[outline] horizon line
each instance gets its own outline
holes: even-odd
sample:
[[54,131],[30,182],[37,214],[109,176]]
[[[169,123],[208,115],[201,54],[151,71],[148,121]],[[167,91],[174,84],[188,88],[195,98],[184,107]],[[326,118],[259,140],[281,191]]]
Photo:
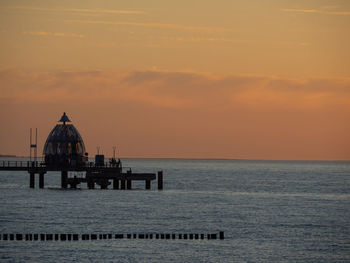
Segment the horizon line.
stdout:
[[[312,161],[319,162],[350,162],[350,159],[266,159],[260,158],[262,159],[256,158],[222,158],[194,157],[130,157],[124,156],[122,157],[118,157],[116,158],[123,159],[136,159],[163,160],[210,160],[237,161],[303,161],[308,162]],[[11,154],[0,154],[0,158],[4,158],[8,157],[13,158],[30,158],[30,156],[19,156]],[[37,159],[42,159],[42,156],[38,156]],[[105,159],[109,159],[113,157],[106,157],[105,155]],[[95,157],[89,157],[91,159]],[[33,155],[32,158],[34,158]]]

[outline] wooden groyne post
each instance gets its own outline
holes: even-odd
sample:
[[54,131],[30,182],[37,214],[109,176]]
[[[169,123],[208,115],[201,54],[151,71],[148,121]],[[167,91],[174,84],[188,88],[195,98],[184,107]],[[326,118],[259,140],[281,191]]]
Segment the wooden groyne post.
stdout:
[[[153,239],[154,236],[156,240],[157,239],[173,240],[177,239],[194,240],[205,240],[205,234],[193,233],[181,233],[177,234],[173,233],[140,233],[138,234],[134,233],[124,234],[118,233],[114,234],[110,233],[90,234],[65,233],[59,234],[51,234],[53,233],[45,234],[22,234],[18,233],[14,234],[12,233],[10,234],[6,233],[4,234],[0,234],[0,240],[9,241],[67,241],[90,240],[120,239],[126,238],[127,239]],[[224,231],[220,231],[219,234],[215,233],[207,233],[207,240],[224,240]]]

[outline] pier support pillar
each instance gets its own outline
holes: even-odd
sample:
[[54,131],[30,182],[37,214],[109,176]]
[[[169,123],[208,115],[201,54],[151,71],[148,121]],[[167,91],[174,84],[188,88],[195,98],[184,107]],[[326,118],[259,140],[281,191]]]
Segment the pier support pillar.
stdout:
[[39,188],[44,188],[44,173],[40,173],[39,176]]
[[121,190],[125,190],[126,185],[126,181],[127,180],[123,179],[121,181]]
[[89,180],[88,184],[88,188],[90,189],[94,189],[95,187],[95,182],[93,180]]
[[102,180],[104,181],[100,181],[100,184],[99,182],[101,189],[108,189],[108,185],[109,181],[107,180]]
[[131,187],[132,183],[131,179],[127,179],[129,178],[130,178],[132,173],[131,170],[128,170],[127,173],[127,178],[126,177],[127,181],[127,190],[131,190],[132,186]]
[[162,190],[163,188],[163,171],[158,171],[158,190]]
[[118,190],[119,188],[119,180],[117,179],[113,179],[113,189],[114,189]]
[[132,180],[127,180],[127,190],[131,190],[132,188]]
[[93,189],[95,188],[95,184],[91,171],[87,171],[86,173],[87,185],[88,189]]
[[62,188],[66,189],[68,185],[68,171],[61,171],[61,188]]
[[30,173],[30,188],[35,188],[35,173],[31,172]]
[[150,190],[151,188],[151,181],[149,180],[145,180],[145,188],[146,190]]

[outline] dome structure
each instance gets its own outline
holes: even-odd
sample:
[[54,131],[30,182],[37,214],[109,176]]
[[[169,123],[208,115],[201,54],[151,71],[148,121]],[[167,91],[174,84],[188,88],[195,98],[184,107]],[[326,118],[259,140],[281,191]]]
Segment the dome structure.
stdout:
[[67,122],[71,122],[65,112],[59,121],[61,123],[56,125],[52,130],[49,135],[45,143],[43,153],[45,157],[45,163],[49,166],[79,166],[85,164],[85,146],[82,138],[77,129],[71,124],[67,124]]

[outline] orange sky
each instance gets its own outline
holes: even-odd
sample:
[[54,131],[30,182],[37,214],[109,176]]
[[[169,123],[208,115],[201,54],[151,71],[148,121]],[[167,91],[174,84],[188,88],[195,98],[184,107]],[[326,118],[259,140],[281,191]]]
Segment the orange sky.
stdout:
[[297,1],[293,0],[241,1],[226,0],[214,1],[205,0],[167,1],[162,0],[144,1],[50,1],[38,0],[30,1],[0,1],[0,116],[2,123],[0,134],[0,154],[28,155],[29,127],[38,127],[40,152],[47,136],[64,110],[79,130],[91,155],[95,154],[98,145],[106,155],[112,155],[112,146],[116,145],[120,155],[126,157],[234,158],[257,159],[291,159],[350,160],[350,51],[350,1],[320,0]]

